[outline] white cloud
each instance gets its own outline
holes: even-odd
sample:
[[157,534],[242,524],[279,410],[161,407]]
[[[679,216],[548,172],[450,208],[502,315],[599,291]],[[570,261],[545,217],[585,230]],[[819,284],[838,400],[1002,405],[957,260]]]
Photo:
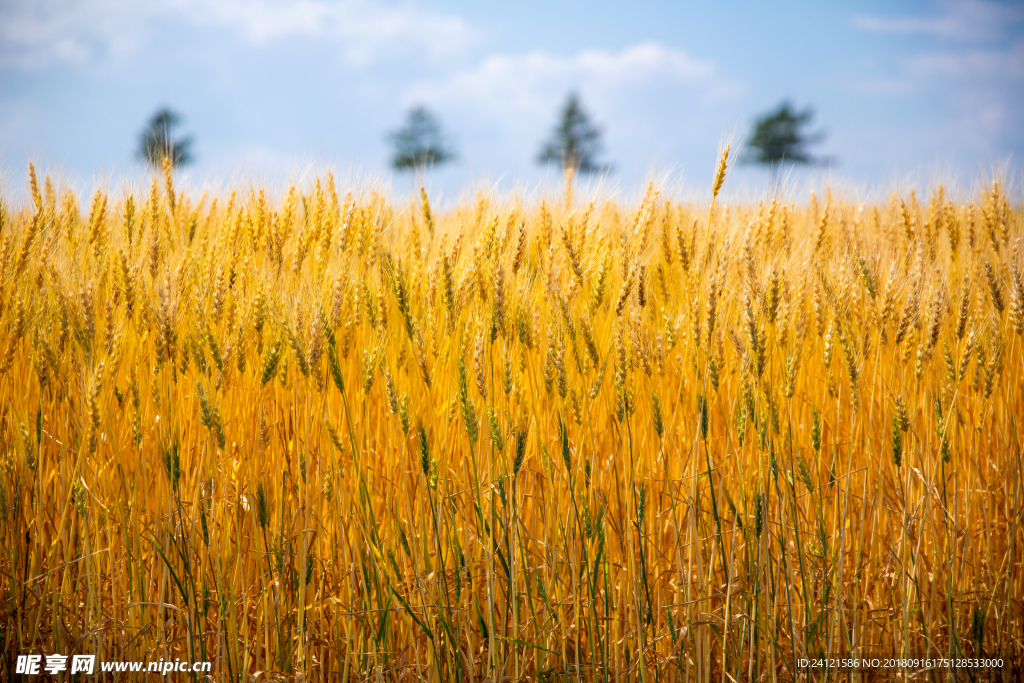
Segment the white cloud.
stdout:
[[935,99],[948,107],[950,117],[945,125],[931,132],[935,139],[954,140],[977,153],[998,153],[1019,141],[1020,111],[1024,105],[1021,84],[1024,79],[1024,42],[1020,30],[1024,20],[1024,6],[980,0],[950,0],[940,5],[941,11],[933,16],[887,18],[863,16],[853,17],[852,24],[863,31],[891,34],[895,36],[916,35],[922,36],[922,45],[894,63],[881,65],[886,73],[868,77],[857,84],[860,91],[879,95],[901,95]]
[[158,34],[161,24],[171,22],[232,32],[256,46],[277,40],[298,38],[324,41],[349,61],[360,64],[386,59],[416,57],[432,59],[462,52],[476,40],[474,29],[462,18],[423,10],[413,5],[393,6],[359,0],[226,0],[151,0],[143,3],[126,0],[13,0],[0,4],[0,66],[31,68],[62,62],[84,63],[110,56],[129,56]]
[[422,80],[405,91],[406,104],[426,104],[439,112],[446,126],[458,132],[456,143],[465,158],[519,172],[532,168],[535,153],[543,138],[547,136],[569,91],[578,93],[585,110],[604,133],[605,154],[600,160],[609,160],[636,173],[650,161],[661,163],[710,144],[712,151],[729,120],[722,119],[746,90],[740,83],[722,74],[713,62],[695,58],[681,50],[656,43],[641,43],[616,51],[589,49],[562,56],[545,51],[487,56],[474,66]]
[[140,34],[142,13],[133,10],[133,4],[122,0],[84,0],[80,2],[69,2],[62,0],[16,0],[0,4],[0,66],[36,67],[55,62],[82,63],[99,54],[124,53],[135,47],[137,38]]
[[851,20],[854,27],[869,32],[905,35],[914,34],[929,35],[940,38],[968,41],[985,40],[1001,35],[1009,27],[1024,19],[1024,9],[1019,6],[984,0],[948,0],[942,4],[942,11],[938,16],[922,17],[884,17],[868,15],[855,15]]
[[176,0],[188,8],[195,21],[214,25],[237,28],[252,42],[262,43],[281,38],[300,37],[327,39],[340,46],[343,53],[352,60],[363,64],[389,56],[407,56],[413,54],[436,58],[460,53],[475,41],[474,31],[463,18],[424,11],[414,5],[392,6],[360,0],[299,0],[292,2],[281,0],[228,0],[212,3],[195,0]]
[[921,33],[936,35],[949,35],[954,34],[959,30],[955,22],[948,18],[887,18],[865,15],[855,15],[851,21],[856,28],[869,32],[878,33],[906,34]]
[[1024,39],[1006,49],[984,49],[940,52],[919,54],[908,62],[907,69],[912,75],[929,79],[963,79],[1005,82],[1010,81],[1024,81]]
[[742,91],[738,84],[720,76],[714,64],[692,58],[682,51],[655,43],[644,43],[613,52],[602,50],[585,50],[566,57],[538,51],[520,55],[492,55],[473,68],[455,72],[440,80],[427,81],[414,86],[408,93],[409,102],[468,104],[489,111],[516,117],[550,116],[553,106],[564,98],[567,90],[578,90],[597,101],[612,105],[627,91],[684,90],[705,105],[734,97]]

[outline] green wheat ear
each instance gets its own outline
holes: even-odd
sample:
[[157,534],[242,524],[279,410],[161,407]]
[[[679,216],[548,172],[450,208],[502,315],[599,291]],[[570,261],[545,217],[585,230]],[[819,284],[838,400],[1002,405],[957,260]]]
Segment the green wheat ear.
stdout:
[[172,490],[177,491],[181,475],[180,456],[179,452],[180,448],[180,443],[176,440],[171,443],[170,447],[166,448],[163,453],[163,460],[166,474],[171,485]]
[[421,425],[419,429],[420,466],[424,475],[428,480],[430,477],[430,463],[429,446],[427,436],[424,427]]
[[698,395],[698,416],[700,432],[700,435],[703,440],[707,440],[709,424],[708,407],[707,401],[704,395]]
[[570,443],[567,429],[561,419],[559,422],[559,436],[563,460],[567,471],[571,471],[571,464]]
[[516,445],[513,472],[514,476],[518,474],[524,462],[526,445],[527,431],[525,430],[519,430],[516,435]]
[[652,408],[654,427],[659,439],[663,438],[664,426],[660,402],[657,394],[652,394]]
[[257,519],[260,527],[265,530],[268,523],[268,504],[266,494],[262,482],[257,484],[256,496],[257,512]]
[[890,437],[894,463],[897,468],[901,467],[902,459],[902,433],[900,429],[899,421],[897,417],[893,415],[892,420],[892,424]]

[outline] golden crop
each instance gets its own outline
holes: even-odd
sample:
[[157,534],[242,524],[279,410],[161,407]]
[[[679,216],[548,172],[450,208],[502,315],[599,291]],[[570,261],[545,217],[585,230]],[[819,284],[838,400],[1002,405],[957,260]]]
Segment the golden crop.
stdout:
[[[379,194],[355,189],[341,197],[330,175],[305,188],[239,188],[226,197],[196,199],[174,189],[170,170],[145,193],[96,194],[87,210],[30,169],[31,204],[0,211],[0,599],[5,679],[18,653],[88,653],[102,660],[210,660],[216,681],[279,678],[334,681],[661,680],[791,680],[795,658],[896,653],[936,656],[1000,655],[1020,676],[1024,633],[1022,441],[1024,414],[1022,215],[996,183],[966,203],[937,190],[923,203],[912,194],[862,207],[828,194],[799,205],[784,203],[690,205],[668,200],[650,186],[639,205],[557,198],[531,205],[486,196],[439,213],[427,199],[398,207]],[[716,197],[728,167],[724,155],[714,185]]]

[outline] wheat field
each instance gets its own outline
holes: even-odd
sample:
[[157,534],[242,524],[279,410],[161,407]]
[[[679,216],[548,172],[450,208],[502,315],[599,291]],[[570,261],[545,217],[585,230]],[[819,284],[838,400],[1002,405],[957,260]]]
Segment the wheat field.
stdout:
[[[938,187],[923,200],[910,193],[862,206],[831,191],[799,200],[727,203],[718,198],[731,162],[726,149],[704,203],[673,201],[652,184],[633,205],[566,192],[533,202],[487,195],[438,211],[426,193],[402,205],[369,188],[337,188],[330,174],[299,187],[239,187],[225,196],[191,196],[176,189],[170,166],[147,187],[80,198],[29,168],[27,202],[3,201],[0,220],[0,595],[5,680],[20,653],[92,653],[102,659],[211,661],[213,681],[782,681],[813,677],[796,660],[887,653],[918,657],[1002,657],[1003,668],[979,675],[1007,681],[1022,675],[1024,604],[1022,455],[1024,410],[1022,211],[995,182],[963,200]],[[941,681],[968,672],[892,670],[887,675]]]

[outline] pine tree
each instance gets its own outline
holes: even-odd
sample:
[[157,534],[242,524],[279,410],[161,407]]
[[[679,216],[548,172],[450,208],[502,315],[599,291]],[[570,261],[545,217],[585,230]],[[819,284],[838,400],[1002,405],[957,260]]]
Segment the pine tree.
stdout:
[[391,164],[395,170],[414,169],[420,171],[427,167],[440,165],[456,158],[456,152],[446,141],[438,118],[424,106],[418,106],[409,110],[404,126],[388,134],[394,148]]
[[610,164],[599,164],[595,159],[602,149],[601,129],[591,122],[589,114],[584,110],[576,93],[570,93],[562,110],[558,121],[550,139],[543,145],[537,159],[538,163],[545,164],[554,161],[558,162],[566,169],[571,169],[576,172],[590,173],[610,170]]
[[753,133],[746,145],[746,153],[742,158],[743,162],[773,165],[788,162],[796,164],[805,164],[816,163],[820,160],[811,155],[807,148],[825,139],[823,133],[810,133],[805,130],[813,117],[813,111],[810,107],[802,111],[795,111],[788,102],[783,102],[778,108],[761,116],[755,121]]
[[182,117],[176,112],[166,107],[157,111],[150,120],[145,130],[141,133],[137,153],[137,157],[157,169],[162,168],[164,157],[170,157],[174,167],[192,162],[192,148],[193,140],[192,136],[175,139],[172,132],[181,123]]

